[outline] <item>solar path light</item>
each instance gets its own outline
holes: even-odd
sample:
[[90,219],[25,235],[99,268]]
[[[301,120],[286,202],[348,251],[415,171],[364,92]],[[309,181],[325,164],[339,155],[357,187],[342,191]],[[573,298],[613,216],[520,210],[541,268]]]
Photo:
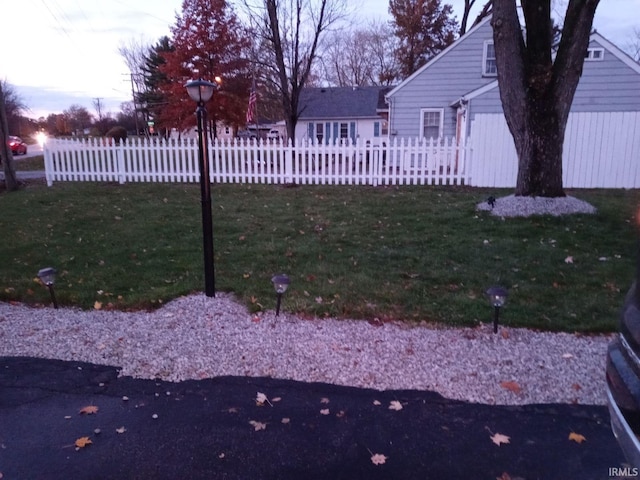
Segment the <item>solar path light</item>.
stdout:
[[277,295],[276,316],[279,316],[280,309],[282,296],[286,291],[290,283],[289,277],[285,274],[274,275],[271,280]]
[[53,287],[55,282],[55,279],[57,271],[54,268],[48,267],[41,269],[38,273],[38,277],[40,280],[49,290],[54,308],[58,309],[58,306]]
[[493,286],[486,291],[486,295],[491,305],[494,309],[494,322],[493,320],[494,333],[497,333],[499,320],[499,316],[500,308],[505,305],[508,294],[508,292],[505,288],[498,286]]

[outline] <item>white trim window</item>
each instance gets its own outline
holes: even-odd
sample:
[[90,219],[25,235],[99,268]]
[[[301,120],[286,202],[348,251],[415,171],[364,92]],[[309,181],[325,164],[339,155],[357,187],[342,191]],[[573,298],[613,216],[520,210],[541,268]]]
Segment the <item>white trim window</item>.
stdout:
[[494,44],[493,40],[485,40],[483,49],[482,72],[482,76],[489,76],[493,77],[497,76],[497,68],[495,51]]
[[585,61],[602,61],[604,58],[604,48],[592,47],[587,49],[587,51],[585,55]]
[[439,139],[443,137],[443,123],[444,109],[434,108],[424,108],[420,110],[420,133],[423,138],[430,139],[430,138]]

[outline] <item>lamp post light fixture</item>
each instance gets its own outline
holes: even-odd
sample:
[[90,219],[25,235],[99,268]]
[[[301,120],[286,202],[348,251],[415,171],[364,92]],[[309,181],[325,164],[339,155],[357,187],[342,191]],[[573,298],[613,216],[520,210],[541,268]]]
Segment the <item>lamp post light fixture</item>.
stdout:
[[494,333],[497,333],[498,328],[499,316],[500,308],[505,305],[508,294],[508,292],[505,288],[498,286],[494,286],[485,291],[491,305],[494,309],[494,316],[493,325]]
[[282,296],[286,291],[289,287],[290,281],[289,277],[285,274],[280,274],[272,277],[272,282],[277,295],[276,316],[279,316],[280,309]]
[[40,280],[49,290],[54,308],[57,309],[58,307],[57,301],[55,295],[53,286],[55,282],[55,279],[57,272],[54,268],[48,267],[40,270],[39,269],[38,276]]
[[202,220],[203,232],[204,265],[205,275],[205,294],[209,297],[215,297],[214,253],[213,240],[212,214],[209,167],[208,138],[206,130],[206,114],[205,103],[211,99],[216,88],[217,84],[200,79],[187,82],[185,86],[191,99],[197,103],[196,111],[198,135],[198,158],[200,174]]

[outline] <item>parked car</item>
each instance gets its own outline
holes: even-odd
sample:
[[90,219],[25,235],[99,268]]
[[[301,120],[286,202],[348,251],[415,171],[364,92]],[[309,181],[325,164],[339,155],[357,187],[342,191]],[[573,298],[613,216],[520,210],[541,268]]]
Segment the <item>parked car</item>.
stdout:
[[8,136],[8,143],[10,147],[13,154],[16,155],[26,155],[27,151],[27,144],[23,142],[21,138],[16,136]]
[[256,139],[257,135],[253,132],[248,130],[237,131],[237,138],[244,139]]
[[279,140],[281,137],[280,131],[277,129],[271,129],[267,134],[266,138],[269,140]]
[[640,442],[638,438],[640,434],[640,286],[637,279],[626,296],[619,320],[619,332],[608,348],[606,364],[606,387],[608,407],[610,414],[612,431],[628,461],[637,473],[640,468]]

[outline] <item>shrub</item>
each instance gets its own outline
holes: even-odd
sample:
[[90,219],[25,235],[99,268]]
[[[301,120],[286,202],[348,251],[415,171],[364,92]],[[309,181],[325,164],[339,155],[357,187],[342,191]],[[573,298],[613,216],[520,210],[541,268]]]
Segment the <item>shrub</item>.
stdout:
[[118,143],[122,140],[126,140],[127,138],[127,133],[126,128],[125,128],[121,126],[114,126],[106,133],[106,137],[108,137],[112,138]]

